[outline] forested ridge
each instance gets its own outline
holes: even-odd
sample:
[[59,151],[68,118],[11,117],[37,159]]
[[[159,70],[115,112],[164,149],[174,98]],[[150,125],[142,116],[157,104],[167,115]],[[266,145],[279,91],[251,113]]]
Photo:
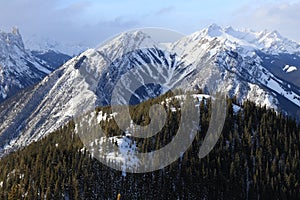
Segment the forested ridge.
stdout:
[[[199,106],[201,114],[200,118],[201,128],[189,149],[175,162],[163,169],[152,172],[140,174],[127,173],[124,177],[121,172],[110,168],[93,158],[86,150],[74,130],[75,125],[73,121],[43,139],[5,157],[0,160],[0,199],[117,199],[117,195],[121,193],[121,199],[274,199],[300,199],[300,161],[299,157],[300,139],[300,125],[292,118],[263,107],[257,107],[254,103],[247,101],[240,105],[233,99],[227,99],[227,117],[221,136],[212,151],[206,157],[199,159],[198,152],[207,130],[210,119],[210,100],[203,100]],[[154,143],[150,139],[136,140],[140,151],[149,151],[154,148],[158,148],[170,141],[176,132],[178,125],[177,120],[180,115],[180,111],[169,113],[168,119],[172,119],[155,138]],[[143,117],[142,113],[158,100],[156,99],[145,102],[139,106],[132,107],[131,112],[133,120],[138,123],[147,123],[148,117]],[[114,123],[104,122],[102,125],[105,129],[108,136],[122,134]],[[235,112],[233,108],[233,104],[240,106],[240,110]],[[106,106],[98,110],[110,110]],[[178,102],[174,101],[174,106],[179,107]]]

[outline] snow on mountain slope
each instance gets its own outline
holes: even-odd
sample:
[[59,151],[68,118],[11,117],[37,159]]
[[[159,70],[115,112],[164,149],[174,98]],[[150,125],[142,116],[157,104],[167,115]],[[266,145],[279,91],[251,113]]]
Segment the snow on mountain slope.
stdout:
[[[120,113],[110,113],[110,111],[102,111],[94,111],[83,116],[78,120],[75,121],[75,133],[79,135],[86,145],[82,150],[88,150],[92,156],[102,159],[108,162],[108,160],[114,161],[115,163],[120,165],[124,176],[126,175],[126,171],[135,171],[136,168],[141,166],[144,162],[140,154],[140,148],[138,148],[137,141],[134,139],[136,134],[142,133],[146,129],[142,129],[133,122],[133,120],[130,120],[122,135],[112,136],[108,137],[95,130],[97,130],[98,124],[102,122],[108,122],[118,115]],[[176,107],[174,107],[174,102],[183,103],[187,97],[187,95],[181,95],[177,95],[164,99],[159,103],[165,107],[167,112],[176,112],[178,111]],[[190,96],[194,98],[194,106],[199,107],[203,99],[205,104],[211,97],[209,95],[201,94],[193,94]],[[86,128],[90,129],[88,128],[93,127],[93,132],[96,132],[96,135],[93,135],[86,134]],[[235,104],[235,111],[238,112],[241,108]],[[86,137],[88,135],[91,137]]]
[[58,53],[62,53],[70,56],[74,56],[79,54],[89,48],[85,45],[78,43],[65,43],[59,42],[51,38],[38,36],[39,35],[32,35],[31,37],[27,38],[24,42],[26,47],[32,51],[40,52],[41,53],[50,51],[54,51]]
[[295,66],[286,65],[283,69],[283,72],[284,70],[287,74],[288,73],[298,70],[299,69]]
[[[130,92],[135,94],[132,103],[138,103],[150,97],[158,96],[174,86],[178,86],[185,90],[191,90],[199,88],[204,88],[206,92],[222,91],[231,96],[236,96],[239,101],[248,99],[258,104],[277,109],[296,115],[300,107],[300,89],[283,78],[274,75],[267,66],[264,55],[272,56],[281,54],[282,52],[296,55],[299,51],[299,45],[282,37],[276,32],[269,33],[265,32],[256,33],[252,31],[237,31],[230,28],[223,28],[213,25],[208,28],[182,38],[174,43],[166,45],[157,43],[148,35],[141,31],[130,32],[121,34],[100,47],[88,50],[70,60],[61,67],[48,76],[31,90],[25,91],[19,96],[14,98],[5,105],[0,105],[0,136],[0,147],[3,153],[18,148],[42,137],[61,126],[70,119],[93,109],[98,105],[106,105],[110,104],[112,92],[117,82],[121,80],[122,92]],[[145,85],[145,73],[161,80],[161,85]],[[124,75],[133,69],[138,69],[134,80],[129,78],[122,79]],[[135,82],[143,86],[138,92],[132,91],[130,86]]]
[[[164,69],[161,67],[163,77],[167,81],[171,79],[167,76],[173,75],[172,71],[177,67],[177,58],[173,55],[166,54],[156,48],[156,44],[152,42],[152,48],[150,38],[142,32],[135,32],[131,35],[125,34],[102,47],[97,49],[90,49],[78,56],[68,61],[67,63],[47,77],[32,90],[24,93],[22,99],[16,99],[11,108],[3,106],[0,112],[0,120],[4,122],[0,124],[1,136],[0,134],[1,147],[5,149],[13,149],[27,144],[58,128],[73,117],[95,108],[97,103],[106,104],[110,101],[109,93],[111,93],[113,86],[122,74],[126,73],[131,67],[143,65],[146,66],[149,61],[153,64],[152,69],[148,69],[149,71],[154,70],[154,66],[160,66],[164,61],[164,57],[168,55],[169,62],[165,64],[170,68]],[[186,74],[184,68],[179,75],[182,79]],[[119,55],[125,55],[124,59],[119,59]],[[112,47],[117,51],[107,51]],[[148,86],[146,90],[150,91],[152,87]],[[109,52],[115,52],[110,55]],[[137,60],[130,60],[135,58]],[[7,141],[10,141],[8,145]]]
[[[287,82],[283,77],[280,78],[271,73],[268,66],[263,63],[263,59],[258,52],[262,52],[269,55],[277,55],[283,53],[295,53],[296,56],[300,51],[300,45],[283,37],[276,32],[256,32],[244,30],[242,31],[237,31],[230,27],[226,28],[222,28],[214,24],[208,28],[185,37],[175,43],[170,47],[172,51],[180,52],[186,61],[193,62],[197,67],[198,73],[193,77],[189,79],[192,85],[201,88],[205,86],[215,84],[209,80],[214,77],[213,73],[217,73],[222,74],[222,84],[217,84],[220,90],[226,91],[231,95],[235,95],[241,100],[253,97],[257,103],[269,107],[277,108],[279,103],[274,93],[278,93],[293,103],[298,107],[300,105],[299,98],[299,90],[297,87],[293,89],[282,83]],[[257,92],[261,90],[259,97]],[[212,64],[217,62],[217,65]]]
[[[281,53],[300,54],[300,44],[294,41],[289,40],[281,36],[277,31],[269,32],[266,30],[260,32],[256,32],[251,30],[236,30],[230,27],[223,28],[215,24],[213,24],[207,28],[203,30],[199,31],[187,36],[179,41],[181,49],[184,45],[185,46],[184,50],[192,53],[195,48],[192,48],[194,41],[199,41],[198,47],[200,47],[204,44],[208,45],[209,43],[214,46],[210,46],[211,54],[214,52],[213,49],[217,49],[225,46],[233,50],[237,51],[244,57],[250,56],[251,57],[255,56],[255,52],[259,50],[269,54],[275,55]],[[215,41],[215,43],[212,42]]]
[[258,32],[246,29],[242,30],[236,30],[230,27],[223,28],[215,24],[214,24],[206,29],[197,33],[203,36],[214,38],[216,37],[218,38],[229,46],[232,46],[233,48],[237,48],[241,47],[241,50],[248,50],[259,49],[270,54],[275,54],[288,52],[291,53],[300,53],[299,49],[300,45],[296,42],[290,40],[281,36],[277,31],[270,32],[266,30]]
[[0,102],[7,98],[11,96],[21,89],[31,86],[43,79],[43,78],[53,70],[49,65],[41,60],[33,56],[30,51],[26,50],[23,43],[22,38],[17,28],[13,28],[11,33],[0,32]]

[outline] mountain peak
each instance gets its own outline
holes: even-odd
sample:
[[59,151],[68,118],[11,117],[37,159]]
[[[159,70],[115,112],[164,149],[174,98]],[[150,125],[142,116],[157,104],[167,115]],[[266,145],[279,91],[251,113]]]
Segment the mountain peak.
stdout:
[[69,55],[70,56],[77,55],[89,48],[85,45],[81,43],[75,42],[60,42],[52,38],[46,36],[42,36],[34,34],[29,37],[25,39],[25,43],[26,47],[32,51],[44,52],[51,51],[58,52]]
[[207,34],[211,37],[217,37],[222,35],[223,33],[223,28],[214,23],[210,25],[207,29]]
[[150,36],[144,32],[140,30],[136,30],[138,31],[135,31],[131,34],[135,37],[145,37],[143,38],[147,37],[150,38]]
[[132,30],[134,31],[122,33],[117,37],[120,38],[133,39],[135,40],[147,38],[152,38],[149,35],[144,32],[140,30]]
[[150,36],[144,32],[140,30],[136,30],[138,31],[126,32],[121,34],[113,40],[116,40],[124,42],[131,42],[131,41],[136,43],[140,43],[144,41],[151,40],[152,40]]
[[[126,32],[121,34],[109,41],[96,48],[99,51],[106,52],[110,52],[109,58],[116,58],[121,56],[127,53],[138,49],[145,48],[152,48],[160,45],[152,39],[151,36],[144,32],[139,30],[140,31],[136,31]],[[121,51],[117,51],[111,52],[111,49],[118,49]]]
[[17,35],[15,36],[20,36],[19,30],[17,26],[13,26],[15,27],[12,27],[12,34]]
[[268,34],[268,36],[273,38],[276,39],[283,39],[283,38],[280,33],[276,30],[273,31]]
[[13,95],[18,91],[24,88],[35,84],[43,78],[50,72],[48,68],[47,64],[43,63],[37,58],[33,56],[30,52],[25,49],[21,34],[20,35],[18,27],[13,27],[11,32],[0,32],[0,102],[9,97]]
[[248,53],[256,49],[273,54],[284,53],[300,53],[300,44],[292,40],[290,40],[284,37],[276,30],[272,31],[264,30],[259,32],[248,29],[236,29],[230,26],[223,28],[215,24],[213,24],[208,27],[200,31],[194,33],[187,37],[192,41],[197,41],[201,39],[205,38],[209,41],[213,40],[217,38],[222,44],[230,48],[236,49],[236,48],[246,50],[243,52]]
[[213,29],[211,30],[215,29],[216,30],[217,29],[222,30],[223,28],[217,24],[216,23],[212,23],[208,28],[209,29]]
[[22,37],[20,33],[19,34],[19,30],[17,27],[13,27],[11,32],[0,32],[0,51],[4,51],[1,53],[4,54],[8,52],[13,51],[14,46],[15,46],[20,49],[24,50],[24,45]]

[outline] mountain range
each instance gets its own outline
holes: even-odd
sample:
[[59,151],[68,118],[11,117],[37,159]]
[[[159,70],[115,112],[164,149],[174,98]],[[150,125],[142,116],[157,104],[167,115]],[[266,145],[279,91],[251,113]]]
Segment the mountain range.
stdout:
[[[133,99],[131,103],[135,104],[166,92],[166,88],[178,87],[186,91],[191,91],[203,88],[206,93],[221,91],[241,102],[247,99],[254,102],[258,105],[265,106],[295,117],[300,115],[300,47],[299,43],[285,38],[275,31],[271,32],[265,31],[257,32],[250,30],[236,30],[231,27],[223,28],[214,24],[207,28],[170,43],[161,43],[154,40],[146,31],[134,31],[123,33],[99,47],[87,50],[71,59],[55,70],[31,52],[25,50],[20,34],[15,28],[12,33],[7,34],[1,33],[1,46],[2,64],[9,67],[0,67],[1,88],[2,100],[13,93],[15,86],[18,90],[31,84],[32,87],[22,91],[0,104],[0,147],[2,155],[13,150],[17,149],[41,138],[57,129],[71,119],[97,106],[110,104],[115,86],[119,81],[124,92],[132,92],[130,85],[137,84],[142,86]],[[147,84],[145,77],[150,77],[145,74],[160,80],[160,85]],[[135,80],[122,76],[136,69]],[[18,65],[13,65],[14,61],[18,60]]]
[[83,43],[69,42],[65,42],[63,43],[49,37],[44,37],[35,34],[25,39],[24,42],[25,46],[32,51],[39,52],[55,51],[66,55],[73,56],[77,55],[88,49],[87,45],[81,44]]
[[49,48],[41,50],[32,49],[28,49],[24,44],[21,34],[19,32],[18,28],[13,27],[12,32],[8,33],[4,32],[0,32],[0,102],[12,96],[21,90],[34,85],[39,82],[47,75],[60,66],[65,62],[71,58],[71,56]]

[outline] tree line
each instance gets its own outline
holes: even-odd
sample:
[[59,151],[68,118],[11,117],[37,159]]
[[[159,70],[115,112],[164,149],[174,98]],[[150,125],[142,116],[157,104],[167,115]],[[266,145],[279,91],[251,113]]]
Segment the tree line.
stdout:
[[[111,169],[92,157],[90,153],[84,148],[82,143],[75,131],[75,122],[71,121],[60,129],[50,134],[42,140],[35,142],[24,148],[8,155],[0,160],[0,199],[116,199],[119,193],[122,199],[300,199],[300,160],[299,156],[300,140],[300,126],[295,119],[276,112],[265,107],[258,106],[247,100],[241,105],[233,98],[227,98],[227,108],[226,121],[221,136],[212,151],[206,157],[199,159],[198,153],[208,128],[211,115],[211,102],[208,98],[201,101],[199,107],[201,128],[192,144],[188,149],[177,161],[162,169],[152,172],[140,174],[128,174],[122,177],[122,172]],[[180,102],[173,98],[168,104],[176,108],[176,112],[168,111],[166,124],[160,132],[154,136],[146,139],[131,138],[137,142],[139,151],[146,152],[160,148],[170,142],[175,135],[178,128],[178,121],[181,117]],[[148,124],[151,120],[148,114],[150,106],[164,99],[156,98],[130,108],[131,117],[137,124]],[[112,119],[100,123],[108,136],[119,135],[123,134]],[[111,112],[110,107],[96,108],[96,112]],[[232,105],[238,105],[240,110],[235,112]],[[163,98],[170,98],[170,93]]]

